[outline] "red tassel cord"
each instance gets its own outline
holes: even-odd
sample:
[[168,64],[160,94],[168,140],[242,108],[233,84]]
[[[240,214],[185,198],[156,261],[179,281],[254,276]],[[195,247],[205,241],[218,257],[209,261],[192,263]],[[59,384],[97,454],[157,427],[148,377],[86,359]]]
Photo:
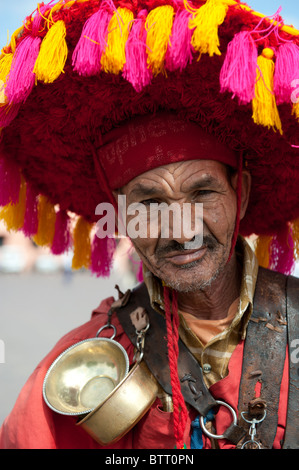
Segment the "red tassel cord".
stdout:
[[172,291],[172,310],[170,305],[169,288],[164,285],[164,301],[166,321],[167,333],[168,350],[170,373],[174,412],[173,410],[174,424],[174,434],[176,441],[176,448],[180,449],[184,448],[184,433],[188,416],[188,411],[181,391],[181,387],[177,369],[179,350],[178,344],[179,338],[179,320],[177,300],[177,295],[176,291]]
[[239,157],[238,170],[238,177],[236,194],[237,196],[237,207],[236,218],[235,227],[232,239],[231,248],[229,256],[228,261],[229,262],[233,254],[236,244],[239,232],[240,222],[240,215],[242,199],[242,181],[243,161],[243,157],[242,152]]

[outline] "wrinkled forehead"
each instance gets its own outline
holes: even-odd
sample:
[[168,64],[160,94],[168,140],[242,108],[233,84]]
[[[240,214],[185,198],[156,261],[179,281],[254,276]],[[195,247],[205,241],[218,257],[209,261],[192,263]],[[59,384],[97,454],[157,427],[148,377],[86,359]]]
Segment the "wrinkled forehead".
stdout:
[[137,117],[130,119],[106,133],[103,137],[101,146],[98,150],[98,158],[102,166],[111,189],[118,189],[124,186],[137,177],[152,170],[158,169],[167,165],[183,162],[202,160],[218,162],[236,169],[238,165],[238,154],[223,143],[218,141],[216,137],[212,135],[195,123],[181,118],[171,112],[161,112]]
[[155,194],[166,187],[170,187],[173,193],[178,192],[187,192],[206,187],[216,188],[229,183],[231,175],[235,170],[231,167],[218,161],[210,160],[189,160],[187,161],[177,162],[155,168],[139,175],[119,189],[121,193],[130,193],[137,196],[145,194],[148,195]]

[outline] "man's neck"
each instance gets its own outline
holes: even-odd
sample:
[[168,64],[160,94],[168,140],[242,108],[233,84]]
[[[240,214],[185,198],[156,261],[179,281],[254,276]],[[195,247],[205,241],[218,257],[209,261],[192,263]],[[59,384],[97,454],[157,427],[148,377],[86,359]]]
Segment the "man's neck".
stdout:
[[178,305],[180,310],[186,313],[189,313],[200,319],[213,320],[218,320],[226,318],[229,309],[233,302],[240,296],[241,280],[241,268],[237,260],[236,255],[235,254],[225,268],[211,284],[211,285],[204,289],[196,292],[182,293],[178,292]]

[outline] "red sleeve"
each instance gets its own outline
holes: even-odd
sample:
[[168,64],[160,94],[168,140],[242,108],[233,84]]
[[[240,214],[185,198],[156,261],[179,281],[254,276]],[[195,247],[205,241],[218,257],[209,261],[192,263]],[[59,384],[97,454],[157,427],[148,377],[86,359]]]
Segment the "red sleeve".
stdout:
[[[77,342],[85,339],[94,337],[101,326],[105,325],[109,308],[114,298],[105,299],[94,312],[90,321],[72,331],[63,337],[37,367],[29,378],[19,395],[12,412],[5,420],[0,430],[0,449],[52,449],[61,448],[65,449],[72,448],[101,448],[83,429],[76,425],[76,419],[58,414],[51,410],[44,402],[42,392],[44,378],[49,367],[59,354]],[[120,342],[127,351],[131,361],[133,353],[133,347],[115,316],[112,321],[117,330],[116,340]],[[119,448],[130,448],[130,436],[118,443]],[[102,336],[109,336],[112,331],[104,330]]]

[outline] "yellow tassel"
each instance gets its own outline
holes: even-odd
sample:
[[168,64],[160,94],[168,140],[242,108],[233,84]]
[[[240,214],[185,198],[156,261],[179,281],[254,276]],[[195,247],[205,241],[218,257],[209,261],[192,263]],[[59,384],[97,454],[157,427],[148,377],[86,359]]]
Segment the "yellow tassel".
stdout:
[[11,69],[12,62],[13,58],[13,53],[4,53],[1,58],[0,61],[0,80],[5,83],[6,81],[6,79]]
[[192,36],[191,43],[196,51],[200,53],[207,53],[211,56],[215,55],[222,55],[219,48],[220,44],[218,33],[219,26],[224,22],[228,8],[228,5],[221,0],[207,0],[205,4],[198,9],[194,9],[189,6],[185,0],[185,8],[189,11],[193,13],[193,15],[189,23],[189,28],[194,30]]
[[2,56],[0,60],[0,106],[7,104],[7,100],[5,94],[5,85],[7,77],[11,69],[11,67],[13,59],[13,53],[7,53]]
[[174,16],[174,10],[172,6],[168,5],[160,6],[154,9],[148,14],[145,26],[147,31],[147,37],[146,41],[148,58],[147,57],[147,62],[154,76],[164,71],[164,61],[170,39]]
[[45,196],[40,196],[38,204],[38,227],[37,234],[33,238],[35,243],[40,246],[51,246],[53,239],[55,231],[56,212],[54,207]]
[[121,72],[126,61],[125,54],[125,46],[134,18],[133,12],[126,8],[119,7],[114,13],[109,23],[108,30],[108,35],[107,46],[101,58],[101,64],[104,71],[116,74]]
[[10,203],[6,206],[2,208],[0,214],[0,218],[5,224],[8,231],[18,231],[23,227],[26,208],[26,183],[22,177],[20,189],[19,198],[18,202],[15,204]]
[[261,267],[267,268],[269,267],[270,255],[270,245],[272,238],[273,237],[264,235],[263,236],[259,236],[256,242],[255,254]]
[[292,222],[292,236],[294,243],[294,252],[296,260],[299,260],[299,219],[296,219],[296,220]]
[[270,128],[277,129],[282,135],[282,127],[276,103],[274,92],[274,63],[272,59],[275,53],[269,48],[265,48],[257,60],[257,70],[255,90],[255,96],[252,102],[253,114],[253,119],[255,123]]
[[293,106],[293,111],[292,111],[295,116],[295,117],[299,122],[299,100],[296,104],[295,102]]
[[43,81],[45,83],[52,83],[59,77],[61,73],[64,73],[64,68],[68,53],[68,50],[65,38],[66,36],[66,29],[65,24],[61,19],[51,26],[42,42],[39,54],[35,64],[34,71],[37,80]]
[[73,239],[74,253],[72,261],[72,268],[75,269],[85,268],[88,269],[90,265],[91,259],[91,245],[90,234],[92,225],[86,221],[83,217],[79,217],[73,232]]

